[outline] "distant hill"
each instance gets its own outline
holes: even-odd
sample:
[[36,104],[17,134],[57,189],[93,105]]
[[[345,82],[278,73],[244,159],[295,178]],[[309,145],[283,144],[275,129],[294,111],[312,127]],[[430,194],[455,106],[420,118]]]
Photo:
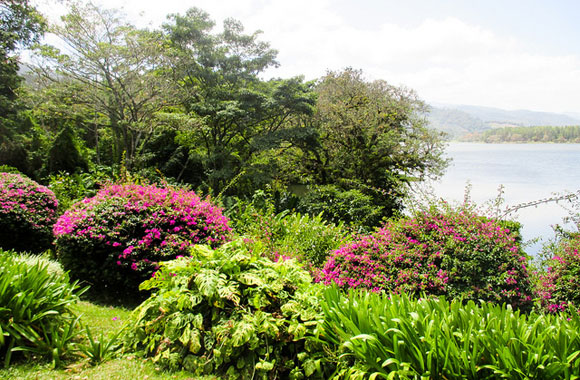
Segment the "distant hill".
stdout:
[[572,118],[580,120],[580,112],[566,112],[565,115],[572,117]]
[[440,108],[432,107],[428,117],[431,127],[438,130],[443,131],[448,134],[451,139],[456,139],[468,133],[480,132],[491,128],[480,119],[472,116],[465,112],[456,109],[446,108]]
[[496,108],[465,105],[439,105],[432,108],[428,118],[431,126],[436,129],[443,131],[449,134],[451,139],[456,139],[468,134],[475,132],[481,132],[489,129],[505,127],[552,126],[563,126],[580,125],[580,113],[577,118],[575,114],[571,113],[563,114],[522,110],[505,110]]
[[460,105],[456,108],[488,123],[507,124],[513,125],[528,126],[550,125],[553,126],[559,126],[576,125],[580,124],[580,120],[564,114],[551,113],[547,112],[540,112],[525,110],[517,110],[511,111],[488,107]]

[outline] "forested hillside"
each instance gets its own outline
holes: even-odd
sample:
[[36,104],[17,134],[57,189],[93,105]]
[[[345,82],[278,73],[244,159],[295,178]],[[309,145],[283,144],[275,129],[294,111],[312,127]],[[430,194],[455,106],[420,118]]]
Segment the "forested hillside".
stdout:
[[489,130],[479,133],[474,133],[466,135],[461,139],[465,141],[471,141],[491,143],[508,142],[545,142],[568,143],[580,143],[580,126],[564,126],[560,127],[550,126],[537,126],[535,127],[522,127],[500,128]]
[[[428,117],[430,126],[447,134],[448,139],[455,140],[478,140],[484,131],[499,128],[503,128],[539,126],[549,126],[560,127],[580,125],[580,118],[573,114],[563,114],[522,110],[512,111],[489,107],[461,105],[439,105],[431,107]],[[556,136],[554,132],[547,132],[547,141],[556,142],[560,136]],[[530,141],[541,141],[544,136],[539,139],[531,139]],[[497,132],[486,132],[493,135]],[[523,134],[528,135],[531,131]]]

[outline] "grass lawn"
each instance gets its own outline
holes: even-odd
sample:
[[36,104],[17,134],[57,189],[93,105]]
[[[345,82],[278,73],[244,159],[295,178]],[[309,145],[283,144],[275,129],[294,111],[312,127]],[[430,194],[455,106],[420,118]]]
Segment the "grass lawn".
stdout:
[[[26,361],[18,360],[11,364],[8,369],[0,368],[0,379],[21,380],[85,380],[137,380],[190,379],[199,378],[185,372],[169,373],[161,370],[149,359],[144,359],[131,354],[127,354],[119,358],[110,360],[96,366],[91,366],[86,360],[68,361],[65,368],[56,370],[50,368],[50,363],[39,359],[31,359]],[[104,306],[94,304],[83,300],[75,306],[75,311],[78,315],[82,315],[81,320],[84,327],[88,325],[94,338],[98,337],[102,333],[106,335],[117,332],[128,319],[131,311],[120,307]]]

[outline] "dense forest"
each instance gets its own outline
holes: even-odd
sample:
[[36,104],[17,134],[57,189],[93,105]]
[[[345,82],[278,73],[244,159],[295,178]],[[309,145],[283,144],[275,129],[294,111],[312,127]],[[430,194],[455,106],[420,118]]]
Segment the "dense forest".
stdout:
[[580,126],[535,126],[531,127],[509,127],[493,129],[480,132],[476,132],[468,134],[462,137],[462,141],[468,141],[492,143],[515,142],[529,143],[538,142],[573,143],[580,143]]
[[[315,81],[305,81],[302,77],[263,79],[264,70],[277,66],[277,52],[256,32],[245,33],[242,23],[228,18],[220,29],[206,12],[193,7],[183,14],[170,14],[159,29],[138,29],[120,11],[72,1],[67,15],[58,23],[49,23],[26,1],[9,0],[2,3],[2,36],[0,165],[13,168],[45,184],[62,174],[88,173],[97,177],[110,176],[123,170],[151,181],[165,180],[185,184],[205,194],[244,197],[266,188],[282,193],[297,187],[333,197],[351,196],[380,208],[384,217],[399,209],[407,184],[426,177],[439,175],[445,166],[441,133],[428,128],[425,114],[427,107],[412,90],[393,86],[382,80],[367,81],[361,71],[349,68],[333,71]],[[33,63],[20,63],[19,55],[26,47],[34,51]],[[42,44],[44,34],[51,34],[54,45]]]

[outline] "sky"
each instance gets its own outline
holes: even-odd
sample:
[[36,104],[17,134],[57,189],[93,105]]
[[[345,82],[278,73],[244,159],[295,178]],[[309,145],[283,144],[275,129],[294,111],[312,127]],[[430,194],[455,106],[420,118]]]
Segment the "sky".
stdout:
[[[247,33],[262,30],[261,39],[279,51],[279,67],[268,71],[264,76],[286,78],[302,75],[308,80],[322,77],[328,70],[338,71],[348,67],[362,70],[368,80],[383,79],[391,84],[414,89],[422,99],[432,104],[462,104],[552,112],[571,112],[580,114],[580,1],[574,0],[94,0],[93,2],[108,8],[122,8],[131,22],[141,27],[158,27],[169,13],[182,13],[192,6],[203,9],[217,22],[216,31],[220,30],[222,20],[230,17],[241,21]],[[34,4],[51,19],[56,20],[65,9],[55,0],[32,0]]]

